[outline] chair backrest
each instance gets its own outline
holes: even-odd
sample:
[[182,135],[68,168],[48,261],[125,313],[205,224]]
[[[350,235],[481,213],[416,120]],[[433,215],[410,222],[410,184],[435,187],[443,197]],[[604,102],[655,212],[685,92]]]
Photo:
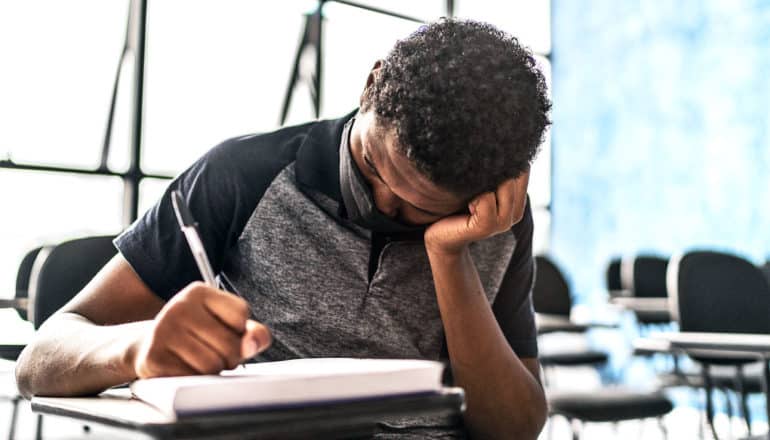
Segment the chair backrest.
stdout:
[[[19,266],[16,277],[15,298],[18,300],[23,300],[28,298],[29,283],[33,265],[42,247],[38,247],[29,251],[23,258]],[[18,305],[15,309],[24,320],[28,320],[27,307]]]
[[115,236],[96,236],[70,240],[54,246],[42,247],[35,260],[30,278],[28,315],[35,328],[39,328],[43,322],[78,293],[117,252],[112,242]]
[[605,282],[606,280],[606,286],[608,291],[619,291],[623,289],[621,281],[621,258],[612,258],[607,266]]
[[623,288],[628,289],[633,297],[654,298],[668,297],[666,281],[666,277],[668,264],[668,259],[659,256],[647,255],[639,255],[623,259],[621,266],[621,275]]
[[704,332],[752,333],[770,333],[770,284],[760,269],[750,262],[740,257],[724,253],[709,251],[696,251],[672,258],[667,275],[668,286],[672,316],[678,320],[681,331]]
[[766,261],[760,268],[770,283],[770,261]]
[[572,306],[572,302],[569,285],[560,269],[548,257],[540,255],[535,257],[536,266],[535,281],[533,292],[533,305],[536,312],[546,314],[569,316]]

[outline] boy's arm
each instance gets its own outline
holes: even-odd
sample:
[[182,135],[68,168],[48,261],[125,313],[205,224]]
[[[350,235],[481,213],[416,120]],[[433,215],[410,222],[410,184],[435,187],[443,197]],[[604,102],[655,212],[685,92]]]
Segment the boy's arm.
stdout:
[[439,307],[444,327],[453,375],[455,382],[466,390],[467,401],[466,423],[474,437],[487,438],[536,438],[544,424],[547,410],[544,393],[539,380],[539,366],[536,358],[521,359],[513,352],[495,318],[468,248],[468,244],[508,230],[522,218],[528,174],[521,177],[501,184],[496,193],[485,193],[474,199],[469,206],[471,215],[450,217],[437,222],[426,231],[425,242],[432,270]]
[[166,304],[146,286],[121,255],[116,255],[80,293],[42,325],[34,339],[24,350],[17,361],[16,374],[19,389],[26,398],[35,395],[64,396],[92,394],[139,377],[210,373],[233,367],[243,358],[250,357],[270,346],[270,333],[264,326],[248,319],[250,309],[243,299],[197,282],[190,284]]

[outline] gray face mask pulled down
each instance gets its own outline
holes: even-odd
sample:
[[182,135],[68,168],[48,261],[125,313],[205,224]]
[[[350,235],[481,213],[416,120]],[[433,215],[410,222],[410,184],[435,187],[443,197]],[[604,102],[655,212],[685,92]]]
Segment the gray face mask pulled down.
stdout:
[[401,233],[420,232],[425,230],[425,226],[413,226],[400,223],[382,213],[376,206],[371,189],[355,163],[350,150],[350,132],[355,118],[351,118],[343,129],[339,154],[340,158],[340,187],[347,216],[350,221],[364,228],[381,233]]

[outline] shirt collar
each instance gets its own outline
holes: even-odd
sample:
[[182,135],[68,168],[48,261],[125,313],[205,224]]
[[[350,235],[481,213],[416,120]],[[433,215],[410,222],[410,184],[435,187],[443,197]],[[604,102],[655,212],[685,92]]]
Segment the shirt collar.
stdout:
[[297,181],[302,185],[319,191],[338,202],[343,201],[340,188],[339,153],[341,138],[344,126],[358,111],[357,109],[343,117],[338,119],[320,121],[311,128],[297,152],[295,170]]

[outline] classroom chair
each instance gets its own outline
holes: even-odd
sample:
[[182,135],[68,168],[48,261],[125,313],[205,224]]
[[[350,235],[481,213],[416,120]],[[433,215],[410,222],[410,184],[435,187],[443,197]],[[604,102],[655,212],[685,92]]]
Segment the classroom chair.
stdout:
[[[32,267],[41,247],[38,247],[28,252],[23,258],[17,271],[15,287],[14,305],[13,306],[22,319],[27,320],[27,310],[28,288]],[[11,440],[15,438],[15,434],[18,411],[18,407],[21,397],[16,391],[12,394],[7,396],[0,396],[4,400],[11,402],[11,415],[9,423],[8,439]],[[11,361],[16,361],[20,352],[22,347],[9,347],[0,352],[0,358]]]
[[33,265],[42,247],[36,247],[28,252],[23,258],[17,273],[16,282],[15,299],[17,303],[14,308],[23,320],[27,320],[27,307],[29,283]]
[[[646,254],[626,256],[620,260],[618,274],[625,298],[654,298],[667,299],[666,272],[669,260],[661,256]],[[649,344],[634,346],[633,356],[641,356],[649,358],[656,356],[661,356],[672,366],[657,375],[662,387],[673,387],[685,385],[692,386],[698,386],[693,380],[698,381],[700,376],[696,374],[694,379],[681,371],[679,364],[679,358],[669,352],[667,343],[660,346]],[[658,330],[671,330],[672,321],[669,309],[641,308],[630,308],[636,320],[637,328],[640,336]]]
[[[572,295],[567,281],[562,272],[551,259],[539,254],[535,259],[536,266],[535,277],[535,283],[533,289],[533,304],[535,312],[541,315],[549,317],[558,317],[569,322],[572,306]],[[540,361],[544,368],[555,366],[597,365],[606,363],[608,359],[607,354],[601,351],[587,349],[571,350],[557,351],[540,354]],[[561,329],[562,331],[583,333],[588,326],[570,325]]]
[[621,266],[622,258],[616,257],[610,260],[605,271],[605,283],[610,298],[617,297],[630,296],[630,291],[624,288],[621,279]]
[[36,330],[47,319],[80,291],[117,252],[112,242],[115,236],[92,236],[66,241],[54,246],[46,246],[42,248],[33,266],[29,287],[29,298],[28,315]]
[[[659,392],[643,392],[612,385],[599,390],[587,391],[576,391],[548,390],[549,414],[565,417],[570,423],[573,439],[579,439],[581,423],[598,422],[615,422],[640,419],[655,418],[659,420],[673,408],[671,402]],[[533,293],[533,301],[536,312],[560,316],[568,318],[572,307],[571,292],[565,276],[552,260],[545,256],[536,256],[536,278]],[[596,366],[606,363],[608,358],[606,353],[593,350],[566,350],[562,352],[540,353],[540,361],[546,371],[553,367],[577,366],[582,365]],[[666,430],[660,422],[661,429]]]
[[[666,274],[668,259],[663,257],[652,255],[637,255],[623,258],[621,262],[620,273],[622,287],[630,296],[638,298],[667,298],[666,279]],[[640,326],[653,326],[659,324],[671,324],[671,319],[669,311],[635,310],[634,314]]]
[[[672,258],[667,271],[667,283],[673,316],[678,322],[681,331],[694,332],[750,333],[770,334],[770,284],[760,269],[750,262],[738,256],[714,251],[694,251]],[[702,380],[706,393],[706,417],[715,439],[717,434],[713,424],[713,404],[712,393],[714,389],[721,387],[734,389],[739,396],[741,409],[750,435],[751,421],[747,403],[747,394],[752,391],[761,392],[761,380],[758,374],[753,373],[747,378],[745,366],[757,362],[755,357],[690,356],[702,365]],[[721,377],[712,375],[716,366],[733,366],[732,378],[722,373]]]
[[[16,288],[16,298],[27,298],[27,308],[18,307],[17,310],[23,318],[31,321],[36,330],[41,324],[79,292],[117,252],[112,242],[115,236],[94,236],[69,240],[56,245],[43,246],[32,250],[24,257],[17,273]],[[11,396],[13,409],[8,439],[13,439],[15,435],[17,410],[20,395]],[[36,438],[42,438],[42,416],[37,417]],[[16,360],[17,354],[11,360]]]

